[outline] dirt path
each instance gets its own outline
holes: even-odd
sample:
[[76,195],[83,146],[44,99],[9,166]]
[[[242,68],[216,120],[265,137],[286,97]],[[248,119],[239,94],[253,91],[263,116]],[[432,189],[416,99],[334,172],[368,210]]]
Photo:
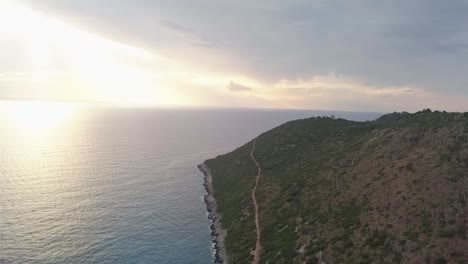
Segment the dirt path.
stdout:
[[252,262],[252,264],[258,264],[260,259],[261,249],[261,237],[259,219],[259,210],[256,197],[256,192],[259,181],[261,177],[262,170],[259,164],[256,159],[255,160],[254,154],[256,143],[256,139],[254,139],[253,142],[253,147],[251,152],[250,155],[253,161],[256,165],[258,170],[258,173],[256,177],[256,182],[251,194],[254,205],[255,210],[255,214],[256,236],[256,245],[254,253],[254,258]]

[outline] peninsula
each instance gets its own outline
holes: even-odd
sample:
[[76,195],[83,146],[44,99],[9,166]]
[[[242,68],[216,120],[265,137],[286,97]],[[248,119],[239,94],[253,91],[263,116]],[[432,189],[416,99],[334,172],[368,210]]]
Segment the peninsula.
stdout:
[[198,167],[205,173],[205,183],[208,193],[205,199],[209,208],[213,234],[216,238],[216,263],[258,263],[267,264],[296,263],[319,264],[344,263],[468,263],[468,241],[467,237],[468,221],[468,114],[433,111],[427,109],[413,114],[404,112],[385,115],[374,121],[357,122],[327,117],[317,117],[289,122],[271,130],[231,152],[206,161]]

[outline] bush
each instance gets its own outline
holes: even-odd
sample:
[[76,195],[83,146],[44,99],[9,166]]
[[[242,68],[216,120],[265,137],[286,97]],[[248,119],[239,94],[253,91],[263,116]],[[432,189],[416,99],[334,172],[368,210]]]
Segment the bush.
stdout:
[[453,238],[456,234],[457,233],[453,230],[441,230],[443,231],[439,231],[438,235],[440,236],[438,237],[447,238]]
[[311,257],[308,261],[307,264],[317,264],[319,263],[319,259],[316,257],[315,256]]
[[437,264],[447,264],[448,262],[445,258],[441,257],[440,257],[436,259],[434,263]]

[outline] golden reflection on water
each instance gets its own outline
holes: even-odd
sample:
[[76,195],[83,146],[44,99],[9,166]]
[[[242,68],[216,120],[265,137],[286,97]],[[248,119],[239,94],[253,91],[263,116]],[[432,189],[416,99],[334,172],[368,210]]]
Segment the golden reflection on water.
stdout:
[[[80,104],[59,102],[23,101],[0,101],[0,138],[0,147],[8,152],[2,156],[2,166],[9,172],[8,183],[5,187],[11,194],[9,200],[13,203],[10,208],[21,208],[31,212],[42,213],[50,217],[65,208],[61,194],[63,190],[73,191],[70,186],[76,185],[77,178],[66,174],[63,169],[80,159],[72,153],[78,143],[79,135],[74,126],[82,108]],[[44,208],[56,208],[57,211],[44,210]]]
[[53,138],[60,131],[67,127],[79,113],[80,105],[76,103],[58,102],[32,101],[4,101],[0,103],[0,108],[1,118],[10,126],[8,130],[29,143],[34,143],[34,141],[41,141]]

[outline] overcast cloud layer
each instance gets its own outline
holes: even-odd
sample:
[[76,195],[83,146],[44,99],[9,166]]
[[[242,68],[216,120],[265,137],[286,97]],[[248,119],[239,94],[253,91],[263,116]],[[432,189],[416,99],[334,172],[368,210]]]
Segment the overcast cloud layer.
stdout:
[[[189,0],[181,1],[145,0],[131,1],[123,0],[105,1],[83,0],[28,0],[28,4],[36,10],[53,15],[85,29],[115,40],[153,50],[165,57],[178,61],[199,62],[200,69],[221,74],[244,76],[247,80],[231,79],[220,86],[229,98],[229,92],[240,102],[257,99],[263,102],[268,101],[300,108],[335,108],[355,110],[412,110],[424,106],[457,110],[467,110],[463,104],[468,92],[468,80],[466,72],[468,63],[468,1],[455,0],[451,1],[428,0],[398,1],[349,0],[335,1],[316,0],[312,1],[293,0],[285,1],[274,0],[246,1]],[[329,94],[327,105],[314,104],[314,98]],[[205,98],[217,97],[212,93]],[[208,99],[203,104],[211,104]]]

